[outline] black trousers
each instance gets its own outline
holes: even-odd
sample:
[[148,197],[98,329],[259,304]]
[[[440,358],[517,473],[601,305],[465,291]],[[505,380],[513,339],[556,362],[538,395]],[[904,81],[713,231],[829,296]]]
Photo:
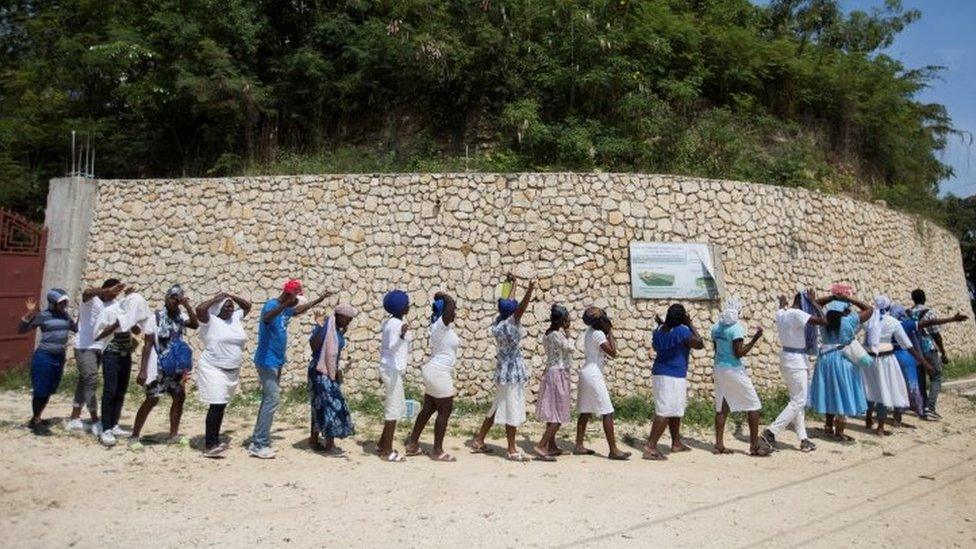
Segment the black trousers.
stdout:
[[105,352],[102,359],[103,379],[103,392],[101,400],[101,422],[103,430],[109,430],[116,426],[120,418],[131,374],[132,358],[130,353]]

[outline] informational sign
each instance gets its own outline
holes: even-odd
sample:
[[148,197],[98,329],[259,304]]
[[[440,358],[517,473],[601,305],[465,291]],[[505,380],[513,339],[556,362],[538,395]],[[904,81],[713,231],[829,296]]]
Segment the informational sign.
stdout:
[[632,297],[636,299],[674,299],[707,300],[719,299],[722,288],[722,278],[715,258],[720,256],[714,246],[704,243],[663,243],[631,242],[630,247],[630,270]]

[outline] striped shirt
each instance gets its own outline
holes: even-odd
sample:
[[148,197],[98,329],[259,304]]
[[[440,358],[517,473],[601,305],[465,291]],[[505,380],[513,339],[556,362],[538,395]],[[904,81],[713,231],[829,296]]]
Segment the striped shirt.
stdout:
[[64,353],[67,345],[70,332],[77,332],[78,328],[76,322],[68,316],[56,313],[48,309],[37,314],[28,322],[21,320],[18,326],[19,333],[25,333],[35,328],[39,328],[41,332],[40,344],[38,348],[45,351],[56,353]]

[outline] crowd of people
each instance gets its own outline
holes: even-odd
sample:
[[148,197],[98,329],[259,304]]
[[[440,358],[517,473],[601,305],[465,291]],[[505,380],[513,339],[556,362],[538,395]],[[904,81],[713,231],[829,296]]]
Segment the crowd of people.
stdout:
[[[825,435],[842,443],[854,440],[845,433],[847,418],[863,416],[868,429],[880,436],[891,434],[886,426],[905,426],[901,416],[910,411],[922,420],[939,420],[937,405],[946,355],[939,326],[967,319],[961,314],[941,319],[927,304],[923,290],[911,292],[912,308],[904,308],[881,294],[870,304],[856,298],[849,286],[835,285],[824,298],[803,290],[790,299],[781,295],[776,316],[782,375],[790,401],[771,425],[760,431],[761,402],[743,361],[763,335],[762,328],[749,332],[740,319],[744,304],[736,298],[727,298],[717,321],[704,338],[681,303],[672,304],[652,329],[654,415],[641,457],[651,460],[666,460],[658,441],[668,429],[671,453],[688,451],[680,432],[688,396],[687,377],[691,350],[704,348],[708,339],[714,348],[715,455],[731,453],[723,441],[729,412],[746,412],[751,456],[769,456],[777,446],[777,438],[792,424],[802,452],[816,450],[804,425],[807,408],[825,416]],[[225,410],[238,388],[248,337],[242,321],[253,309],[249,300],[223,291],[193,307],[180,284],[166,290],[162,308],[152,312],[145,298],[118,279],[108,279],[99,287],[83,290],[76,319],[68,312],[69,296],[60,289],[49,290],[44,311],[30,298],[18,330],[42,332],[31,362],[32,416],[28,425],[38,435],[51,435],[50,424],[42,416],[50,396],[57,391],[64,370],[70,333],[76,332],[74,355],[79,375],[68,430],[89,430],[106,446],[115,446],[120,437],[129,437],[129,448],[139,451],[146,420],[163,395],[170,395],[169,441],[189,442],[179,433],[188,380],[194,376],[198,397],[207,407],[203,456],[222,458],[230,448],[220,435]],[[454,370],[461,341],[454,328],[458,305],[454,297],[441,290],[432,296],[428,326],[430,357],[421,367],[425,398],[402,452],[395,447],[396,423],[408,415],[403,383],[409,364],[412,336],[409,294],[396,289],[383,296],[382,307],[389,316],[380,324],[378,372],[383,385],[383,428],[375,449],[381,459],[394,463],[423,453],[419,442],[430,419],[436,414],[430,459],[446,462],[457,461],[443,446],[454,403]],[[494,424],[504,425],[509,461],[529,460],[516,446],[517,429],[526,421],[526,387],[532,377],[522,353],[523,316],[532,299],[534,283],[529,281],[519,301],[516,276],[508,275],[489,331],[496,343],[494,399],[477,434],[467,444],[474,454],[492,451],[486,441]],[[310,420],[309,447],[330,456],[345,453],[335,442],[355,434],[355,425],[342,388],[347,330],[359,312],[349,303],[338,303],[328,314],[318,311],[309,340],[312,356],[307,369]],[[301,281],[292,279],[261,308],[254,356],[262,398],[247,452],[255,458],[273,459],[271,429],[278,404],[291,319],[318,308],[331,292],[307,300]],[[615,434],[613,402],[604,376],[605,365],[619,353],[610,316],[601,308],[591,306],[582,311],[584,360],[579,372],[576,405],[578,415],[573,455],[595,454],[585,443],[588,421],[600,417],[612,460],[628,460],[632,454],[619,448]],[[554,461],[564,452],[555,441],[560,427],[572,419],[571,373],[577,344],[568,307],[552,303],[549,324],[542,338],[546,359],[534,412],[546,428],[532,452],[536,460]],[[119,425],[138,343],[142,341],[135,381],[146,391],[129,433]],[[189,331],[197,331],[203,349],[196,357],[186,340]],[[96,396],[99,368],[103,379],[100,406]],[[80,419],[86,407],[90,422]]]

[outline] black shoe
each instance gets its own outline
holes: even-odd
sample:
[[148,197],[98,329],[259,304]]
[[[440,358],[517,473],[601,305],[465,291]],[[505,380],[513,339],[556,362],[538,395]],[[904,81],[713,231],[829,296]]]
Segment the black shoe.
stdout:
[[39,436],[50,436],[53,434],[50,429],[50,427],[42,422],[39,422],[28,425],[34,435]]
[[763,430],[762,434],[760,436],[761,439],[768,444],[771,448],[775,449],[776,440],[775,439],[775,435],[768,428]]
[[800,444],[800,450],[803,452],[811,452],[816,450],[816,445],[811,441],[805,438]]

